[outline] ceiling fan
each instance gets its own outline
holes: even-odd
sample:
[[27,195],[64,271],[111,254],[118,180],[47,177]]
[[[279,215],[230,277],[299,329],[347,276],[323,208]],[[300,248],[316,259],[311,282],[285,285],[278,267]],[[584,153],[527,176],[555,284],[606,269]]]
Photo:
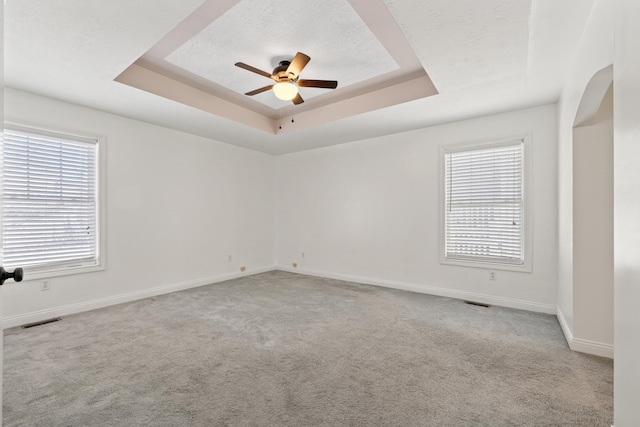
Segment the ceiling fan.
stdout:
[[298,87],[308,87],[330,89],[335,89],[339,82],[332,80],[317,80],[299,79],[299,75],[310,60],[310,57],[299,51],[295,56],[292,61],[281,61],[271,74],[241,62],[235,63],[236,66],[274,80],[276,83],[245,93],[249,97],[266,91],[272,89],[278,98],[284,100],[290,100],[296,105],[305,102],[298,92]]

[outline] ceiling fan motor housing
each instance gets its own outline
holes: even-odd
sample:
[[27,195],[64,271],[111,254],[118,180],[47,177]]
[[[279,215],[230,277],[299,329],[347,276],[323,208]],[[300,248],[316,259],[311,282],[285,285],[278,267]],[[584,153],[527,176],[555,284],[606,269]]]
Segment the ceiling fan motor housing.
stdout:
[[295,82],[294,76],[293,73],[289,74],[287,72],[288,68],[292,61],[282,60],[284,61],[280,61],[279,65],[274,69],[272,74],[277,82],[284,82],[288,81]]

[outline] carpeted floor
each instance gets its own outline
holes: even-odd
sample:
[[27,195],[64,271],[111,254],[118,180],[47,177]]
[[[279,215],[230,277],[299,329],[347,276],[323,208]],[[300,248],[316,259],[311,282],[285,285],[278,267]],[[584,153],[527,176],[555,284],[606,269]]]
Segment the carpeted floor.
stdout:
[[613,361],[569,351],[555,316],[501,308],[472,306],[456,300],[281,272],[271,272],[62,318],[61,321],[28,329],[14,328],[5,331],[4,360],[4,426],[608,426],[612,425]]

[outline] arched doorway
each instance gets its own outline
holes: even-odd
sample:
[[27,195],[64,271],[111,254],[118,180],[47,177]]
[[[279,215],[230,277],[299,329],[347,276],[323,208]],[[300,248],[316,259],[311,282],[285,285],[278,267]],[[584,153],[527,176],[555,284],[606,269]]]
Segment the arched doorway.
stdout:
[[576,114],[573,131],[573,314],[573,349],[613,358],[614,314],[613,300],[614,296],[613,213],[613,69],[610,65],[596,73],[587,85]]

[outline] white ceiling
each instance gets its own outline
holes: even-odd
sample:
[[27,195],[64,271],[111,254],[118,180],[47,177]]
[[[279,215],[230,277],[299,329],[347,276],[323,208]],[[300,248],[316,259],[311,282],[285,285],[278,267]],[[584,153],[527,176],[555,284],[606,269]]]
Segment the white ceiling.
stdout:
[[[322,3],[326,10],[312,0],[283,1],[281,5],[264,0],[258,3],[238,0],[206,0],[117,77],[116,81],[254,128],[283,139],[282,135],[311,127],[436,94],[436,89],[382,0],[338,0]],[[270,91],[250,97],[244,95],[245,91],[265,87],[271,80],[233,65],[240,52],[254,63],[273,63],[294,58],[294,46],[304,46],[304,51],[315,57],[302,72],[302,77],[330,73],[340,80],[338,89],[299,88],[305,103],[293,108],[292,103],[279,100]],[[308,16],[313,19],[291,19],[297,13],[302,16]],[[261,41],[266,28],[270,31],[265,43]],[[252,89],[240,89],[250,84]]]
[[[334,0],[319,2],[315,0],[135,0],[5,0],[5,85],[273,154],[304,150],[494,113],[549,103],[557,101],[594,0]],[[337,90],[303,88],[304,105],[296,106],[276,100],[269,91],[250,99],[241,93],[269,84],[268,79],[233,66],[238,60],[269,72],[279,60],[290,59],[299,50],[312,57],[301,78],[339,80]]]
[[[234,63],[239,61],[247,63],[270,73],[283,60],[291,61],[296,52],[291,50],[291,46],[300,46],[312,59],[302,73],[302,78],[333,80],[339,80],[340,88],[398,69],[397,64],[346,0],[305,1],[297,0],[262,0],[258,2],[241,1],[166,57],[167,61],[208,80],[219,84],[240,94],[274,83],[264,77],[235,68]],[[266,92],[255,96],[255,100],[276,109],[290,104],[277,99],[272,93]],[[313,88],[299,88],[303,98],[308,100],[327,91]],[[304,16],[308,14],[316,16],[313,20],[292,20],[290,16]],[[265,28],[269,29],[265,35]]]

